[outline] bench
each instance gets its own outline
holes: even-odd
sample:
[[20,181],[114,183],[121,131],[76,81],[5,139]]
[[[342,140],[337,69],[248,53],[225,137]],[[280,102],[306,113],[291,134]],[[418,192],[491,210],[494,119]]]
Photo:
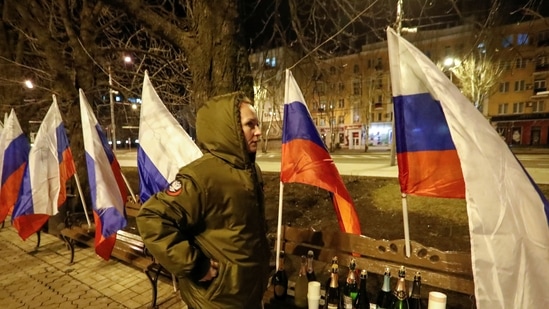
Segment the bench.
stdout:
[[[406,266],[406,280],[412,283],[414,275],[417,271],[421,272],[422,280],[421,298],[427,300],[429,291],[441,291],[448,294],[449,303],[454,298],[466,299],[467,302],[473,302],[474,286],[470,253],[442,251],[435,248],[424,246],[416,241],[411,241],[411,257],[405,257],[405,240],[378,240],[364,236],[348,234],[336,231],[326,232],[288,226],[283,226],[281,248],[286,253],[285,264],[285,269],[290,279],[288,295],[293,295],[292,288],[300,267],[300,255],[306,255],[309,250],[314,251],[315,257],[313,265],[317,278],[323,286],[328,279],[330,263],[333,256],[338,256],[340,282],[345,281],[350,261],[354,257],[358,269],[366,269],[368,273],[368,292],[370,296],[370,301],[374,302],[383,281],[383,275],[386,267],[391,268],[392,283],[396,282],[396,274],[400,266]],[[273,305],[272,297],[273,292],[271,287],[265,294],[264,301],[268,304],[267,308],[292,308],[286,304],[282,306]]]
[[[122,230],[118,230],[116,240],[111,256],[144,271],[151,284],[152,290],[152,308],[157,308],[157,287],[159,279],[161,275],[171,279],[175,292],[177,289],[177,285],[175,277],[154,260],[153,256],[148,252],[140,236],[135,233]],[[91,227],[77,219],[75,221],[75,215],[68,214],[65,221],[65,227],[60,231],[60,235],[65,242],[70,252],[70,263],[74,263],[74,254],[75,244],[78,243],[90,247],[94,247],[95,228],[93,222]]]

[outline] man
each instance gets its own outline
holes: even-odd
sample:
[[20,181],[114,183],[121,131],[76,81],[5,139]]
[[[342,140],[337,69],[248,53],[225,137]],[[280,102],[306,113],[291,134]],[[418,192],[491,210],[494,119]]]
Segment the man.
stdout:
[[258,309],[262,307],[261,301],[268,282],[270,253],[266,232],[264,203],[261,173],[255,161],[255,157],[261,132],[256,112],[251,101],[240,92],[212,98],[198,111],[196,125],[198,144],[205,152],[204,156],[181,168],[176,178],[165,191],[155,194],[142,207],[137,217],[137,226],[146,246],[159,263],[178,277],[181,296],[188,306],[195,309],[212,308]]

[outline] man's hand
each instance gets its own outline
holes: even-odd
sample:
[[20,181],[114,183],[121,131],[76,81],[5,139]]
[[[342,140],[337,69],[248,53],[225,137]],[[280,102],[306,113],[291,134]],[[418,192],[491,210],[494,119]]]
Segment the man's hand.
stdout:
[[203,278],[199,280],[201,282],[210,281],[214,278],[217,277],[218,273],[219,263],[213,260],[210,260],[210,268],[208,272]]

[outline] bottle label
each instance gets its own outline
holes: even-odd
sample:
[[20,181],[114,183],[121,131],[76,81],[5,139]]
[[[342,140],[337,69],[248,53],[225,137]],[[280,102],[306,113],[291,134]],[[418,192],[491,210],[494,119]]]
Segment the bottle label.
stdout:
[[398,290],[400,291],[395,291],[394,293],[395,297],[399,300],[402,300],[406,298],[407,297],[406,292],[407,291],[402,291]]
[[282,296],[286,294],[286,288],[282,285],[275,285],[274,288],[274,294],[277,296]]
[[350,296],[344,295],[343,297],[343,301],[344,309],[352,309],[352,298]]
[[336,304],[328,304],[327,307],[329,309],[338,309],[338,305]]

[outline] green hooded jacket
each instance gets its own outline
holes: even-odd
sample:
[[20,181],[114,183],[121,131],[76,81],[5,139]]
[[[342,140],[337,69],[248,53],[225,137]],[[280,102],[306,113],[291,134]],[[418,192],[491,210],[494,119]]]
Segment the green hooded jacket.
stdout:
[[[197,137],[204,152],[204,156],[181,168],[176,178],[165,191],[157,193],[144,203],[136,219],[139,231],[147,248],[161,265],[178,277],[181,297],[192,308],[219,308],[252,309],[261,308],[261,301],[268,283],[270,250],[266,234],[263,187],[260,169],[255,162],[255,154],[249,154],[241,126],[239,105],[244,97],[240,92],[212,98],[199,110],[196,123]],[[210,269],[210,259],[219,262],[218,276],[208,282],[198,282]]]

